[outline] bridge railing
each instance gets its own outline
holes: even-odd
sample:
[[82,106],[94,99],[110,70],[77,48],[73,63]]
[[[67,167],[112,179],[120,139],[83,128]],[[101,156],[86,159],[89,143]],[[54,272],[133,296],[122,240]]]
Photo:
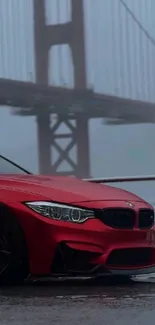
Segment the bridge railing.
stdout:
[[118,183],[131,182],[135,182],[140,181],[138,182],[145,181],[155,181],[155,175],[147,175],[143,176],[132,176],[116,177],[94,178],[87,178],[83,180],[95,183],[116,183],[120,182]]

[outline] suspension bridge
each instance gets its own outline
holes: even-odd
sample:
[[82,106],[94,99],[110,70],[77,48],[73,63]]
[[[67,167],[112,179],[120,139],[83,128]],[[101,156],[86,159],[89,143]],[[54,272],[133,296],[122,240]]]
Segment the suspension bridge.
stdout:
[[[1,44],[0,65],[0,106],[11,106],[13,114],[24,116],[36,116],[37,120],[38,151],[39,165],[40,172],[48,174],[53,173],[75,175],[82,177],[90,177],[89,146],[89,139],[88,124],[90,119],[105,118],[108,124],[155,123],[155,96],[154,87],[155,79],[154,40],[149,30],[150,17],[152,0],[148,0],[148,10],[145,9],[146,25],[141,20],[135,13],[134,8],[128,7],[129,1],[110,0],[96,3],[80,0],[65,0],[63,4],[58,0],[27,0],[24,7],[22,0],[11,0],[7,1],[1,0],[0,21]],[[70,171],[59,171],[59,166],[66,160],[70,167]],[[58,157],[56,161],[51,157],[52,147],[58,151]],[[76,147],[76,161],[70,153],[73,147]],[[56,66],[51,64],[51,56],[52,50],[55,57]],[[61,139],[68,139],[68,143],[65,148]],[[59,80],[56,84],[53,76],[59,74]],[[53,12],[53,22],[49,14]],[[114,16],[117,12],[117,22]],[[30,47],[34,48],[32,53]]]

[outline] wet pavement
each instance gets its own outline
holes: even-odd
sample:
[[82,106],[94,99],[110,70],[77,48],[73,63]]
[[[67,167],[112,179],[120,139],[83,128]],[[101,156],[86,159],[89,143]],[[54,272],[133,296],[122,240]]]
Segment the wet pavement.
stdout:
[[4,287],[0,289],[0,324],[25,325],[47,325],[52,324],[59,325],[63,324],[64,325],[101,325],[115,325],[119,324],[126,325],[148,325],[154,325],[155,321],[155,279],[145,279],[144,283],[139,282],[128,285],[114,285],[110,286],[94,285],[90,285],[79,282],[80,283],[48,283],[31,285],[31,286],[6,288]]

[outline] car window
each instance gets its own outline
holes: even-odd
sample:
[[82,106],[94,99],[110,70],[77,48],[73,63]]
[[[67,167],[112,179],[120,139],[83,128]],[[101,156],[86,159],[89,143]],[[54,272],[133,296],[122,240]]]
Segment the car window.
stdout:
[[30,174],[30,173],[21,167],[19,166],[15,163],[4,157],[0,155],[0,174]]

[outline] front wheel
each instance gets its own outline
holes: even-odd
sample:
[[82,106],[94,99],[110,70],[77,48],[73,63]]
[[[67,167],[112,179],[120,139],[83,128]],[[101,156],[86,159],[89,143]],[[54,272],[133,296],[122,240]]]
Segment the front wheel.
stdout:
[[22,231],[16,219],[11,211],[7,207],[0,203],[0,285],[13,285],[22,284],[28,275],[28,259],[26,245]]

